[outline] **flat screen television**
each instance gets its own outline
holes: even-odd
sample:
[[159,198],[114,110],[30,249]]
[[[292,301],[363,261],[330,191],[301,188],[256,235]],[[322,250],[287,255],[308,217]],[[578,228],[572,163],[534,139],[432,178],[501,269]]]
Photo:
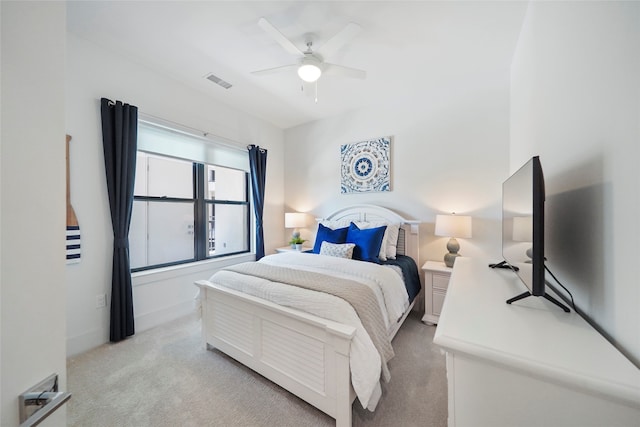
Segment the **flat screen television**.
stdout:
[[567,311],[570,310],[546,292],[544,244],[545,186],[542,168],[539,156],[534,156],[503,183],[502,230],[502,252],[505,262],[501,265],[513,269],[526,287],[527,291],[508,300],[508,304],[529,296],[542,296]]

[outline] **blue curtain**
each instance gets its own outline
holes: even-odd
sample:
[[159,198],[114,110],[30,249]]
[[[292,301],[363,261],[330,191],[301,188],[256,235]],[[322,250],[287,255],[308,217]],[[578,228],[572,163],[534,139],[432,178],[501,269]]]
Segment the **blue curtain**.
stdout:
[[137,107],[118,101],[114,102],[102,97],[101,106],[104,156],[108,193],[114,238],[112,276],[112,286],[110,316],[110,340],[116,343],[134,334],[134,321],[128,235],[132,212],[137,148],[137,121],[138,111]]
[[254,211],[256,219],[256,261],[265,256],[264,247],[263,222],[264,197],[265,193],[266,171],[267,151],[255,145],[250,145],[247,147],[249,152],[250,170]]

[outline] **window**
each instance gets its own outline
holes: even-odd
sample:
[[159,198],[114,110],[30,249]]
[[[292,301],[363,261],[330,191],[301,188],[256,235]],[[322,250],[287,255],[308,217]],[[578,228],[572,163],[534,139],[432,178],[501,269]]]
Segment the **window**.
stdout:
[[208,244],[207,249],[209,256],[229,254],[248,251],[249,239],[249,206],[247,201],[248,193],[248,173],[228,168],[206,165],[207,186],[204,199],[207,223]]
[[[139,150],[137,157],[133,210],[129,235],[131,268],[136,271],[189,262],[238,253],[248,252],[250,244],[249,225],[250,212],[248,198],[248,173],[243,170]],[[165,131],[170,137],[181,139],[181,134]],[[139,142],[141,133],[148,138],[143,127],[139,125]],[[154,132],[163,130],[151,128]],[[148,147],[148,139],[143,146]]]

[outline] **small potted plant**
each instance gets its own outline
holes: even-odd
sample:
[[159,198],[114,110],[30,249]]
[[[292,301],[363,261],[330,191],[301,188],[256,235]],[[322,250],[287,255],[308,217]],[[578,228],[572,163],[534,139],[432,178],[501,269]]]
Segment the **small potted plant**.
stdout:
[[293,237],[289,242],[292,248],[298,251],[302,251],[302,247],[303,243],[307,240],[300,238],[302,237]]

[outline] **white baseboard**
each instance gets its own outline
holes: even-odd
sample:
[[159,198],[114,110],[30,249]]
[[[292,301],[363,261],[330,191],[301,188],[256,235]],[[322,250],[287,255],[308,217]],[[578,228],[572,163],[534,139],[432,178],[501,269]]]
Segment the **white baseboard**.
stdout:
[[97,347],[109,341],[109,331],[95,330],[91,331],[74,337],[67,337],[66,344],[67,358],[75,356]]

